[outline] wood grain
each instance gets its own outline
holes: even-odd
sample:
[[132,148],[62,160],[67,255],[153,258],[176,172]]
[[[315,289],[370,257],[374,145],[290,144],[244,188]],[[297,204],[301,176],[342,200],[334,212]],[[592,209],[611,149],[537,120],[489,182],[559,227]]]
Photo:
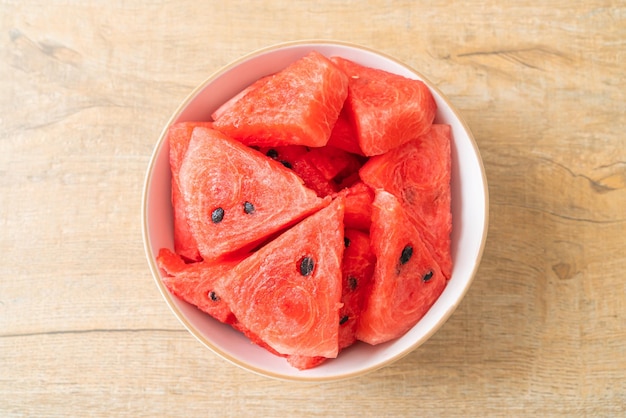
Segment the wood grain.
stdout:
[[[124,2],[0,1],[0,257],[4,277],[0,282],[0,416],[9,416],[439,416],[624,416],[626,412],[626,193],[626,2],[605,0],[532,2],[438,1],[429,4],[407,1]],[[238,369],[209,352],[181,327],[162,301],[145,262],[140,229],[141,190],[147,164],[160,131],[179,102],[209,74],[243,54],[278,42],[308,38],[345,40],[377,49],[413,66],[438,85],[463,114],[480,147],[489,182],[491,216],[488,241],[478,276],[464,301],[446,325],[422,347],[395,364],[359,379],[329,384],[300,385],[269,380]]]

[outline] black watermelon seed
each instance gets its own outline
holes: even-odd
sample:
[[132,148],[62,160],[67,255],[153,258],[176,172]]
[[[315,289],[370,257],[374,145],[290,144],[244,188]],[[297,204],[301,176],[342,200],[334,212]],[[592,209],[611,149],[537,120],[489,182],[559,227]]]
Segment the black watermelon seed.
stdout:
[[283,160],[279,161],[287,168],[292,169],[292,164],[287,161]]
[[348,237],[344,237],[344,244],[346,248],[350,246],[351,242],[349,238]]
[[347,315],[345,315],[340,319],[339,324],[339,325],[343,325],[345,323],[349,320],[349,316]]
[[266,156],[267,156],[272,159],[277,159],[278,157],[278,152],[274,149],[270,149],[266,152]]
[[403,265],[407,263],[411,258],[413,254],[413,247],[410,245],[406,245],[402,251],[400,258],[400,264]]
[[224,210],[220,207],[217,208],[212,211],[211,215],[211,219],[213,223],[218,223],[222,221],[224,216]]
[[243,207],[244,207],[244,211],[246,214],[250,214],[254,212],[255,210],[255,208],[253,204],[247,201],[245,201]]
[[424,275],[422,279],[424,282],[428,282],[432,277],[434,272],[430,271]]
[[348,283],[350,290],[355,290],[358,284],[358,281],[356,277],[352,276],[348,276],[347,281],[348,279]]
[[217,296],[217,295],[214,291],[210,291],[208,295],[210,299],[214,302],[216,302],[220,300],[219,296]]
[[303,257],[301,261],[299,266],[300,272],[303,276],[307,276],[311,275],[315,266],[315,262],[314,262],[313,258],[306,256],[307,257]]

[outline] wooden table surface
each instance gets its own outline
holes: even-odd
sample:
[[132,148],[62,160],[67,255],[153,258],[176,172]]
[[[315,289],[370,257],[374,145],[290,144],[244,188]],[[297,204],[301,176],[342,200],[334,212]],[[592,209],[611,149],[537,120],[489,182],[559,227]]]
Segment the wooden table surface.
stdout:
[[[530,2],[464,1],[413,2],[409,1],[120,1],[97,2],[0,0],[0,268],[0,416],[433,416],[626,416],[626,1],[608,0]],[[424,345],[399,362],[361,378],[328,384],[287,383],[253,375],[219,358],[194,339],[174,317],[162,299],[148,269],[141,236],[140,214],[142,185],[152,149],[168,117],[192,89],[218,68],[253,50],[284,41],[310,38],[345,40],[379,50],[411,65],[437,84],[463,114],[479,145],[489,182],[490,228],[482,263],[471,290],[449,321]]]

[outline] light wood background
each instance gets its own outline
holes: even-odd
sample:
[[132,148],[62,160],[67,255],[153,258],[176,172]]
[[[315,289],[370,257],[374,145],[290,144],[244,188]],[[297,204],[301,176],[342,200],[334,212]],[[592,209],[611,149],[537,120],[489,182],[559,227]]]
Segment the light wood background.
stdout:
[[[0,0],[0,399],[0,416],[470,416],[626,416],[626,2],[617,0],[557,1],[274,1],[26,1]],[[151,277],[144,254],[140,226],[141,190],[148,161],[161,129],[178,104],[211,73],[241,55],[278,42],[309,38],[326,38],[358,43],[401,59],[433,80],[465,116],[480,148],[489,181],[491,221],[483,261],[474,284],[455,314],[431,340],[403,360],[363,378],[328,384],[294,384],[258,377],[221,360],[187,333],[165,305]]]

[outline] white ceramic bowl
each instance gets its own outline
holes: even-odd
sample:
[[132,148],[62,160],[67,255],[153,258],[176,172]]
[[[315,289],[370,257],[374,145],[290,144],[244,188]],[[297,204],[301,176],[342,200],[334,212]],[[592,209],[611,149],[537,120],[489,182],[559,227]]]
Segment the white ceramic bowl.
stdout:
[[[403,357],[418,347],[434,334],[451,315],[466,293],[477,270],[486,239],[488,220],[488,194],[485,174],[477,146],[468,128],[458,113],[438,89],[416,71],[386,55],[352,44],[322,41],[304,41],[276,45],[251,53],[217,71],[191,93],[179,107],[164,128],[154,150],[148,169],[143,192],[142,218],[144,243],[149,265],[157,285],[166,302],[179,320],[198,340],[218,355],[243,368],[262,375],[282,379],[304,381],[331,381],[358,376],[389,364]],[[425,316],[404,336],[394,341],[375,346],[358,343],[340,353],[339,357],[310,370],[300,371],[290,366],[287,362],[250,343],[244,336],[227,325],[222,324],[188,304],[171,295],[161,280],[161,273],[154,259],[162,247],[173,248],[172,209],[170,199],[170,184],[169,149],[164,137],[169,126],[178,121],[208,120],[212,112],[229,98],[260,77],[277,71],[314,49],[327,56],[339,55],[367,66],[374,67],[411,78],[422,79],[430,88],[438,106],[436,122],[450,124],[452,128],[452,178],[451,182],[453,227],[452,242],[453,271],[447,286],[440,297]]]

